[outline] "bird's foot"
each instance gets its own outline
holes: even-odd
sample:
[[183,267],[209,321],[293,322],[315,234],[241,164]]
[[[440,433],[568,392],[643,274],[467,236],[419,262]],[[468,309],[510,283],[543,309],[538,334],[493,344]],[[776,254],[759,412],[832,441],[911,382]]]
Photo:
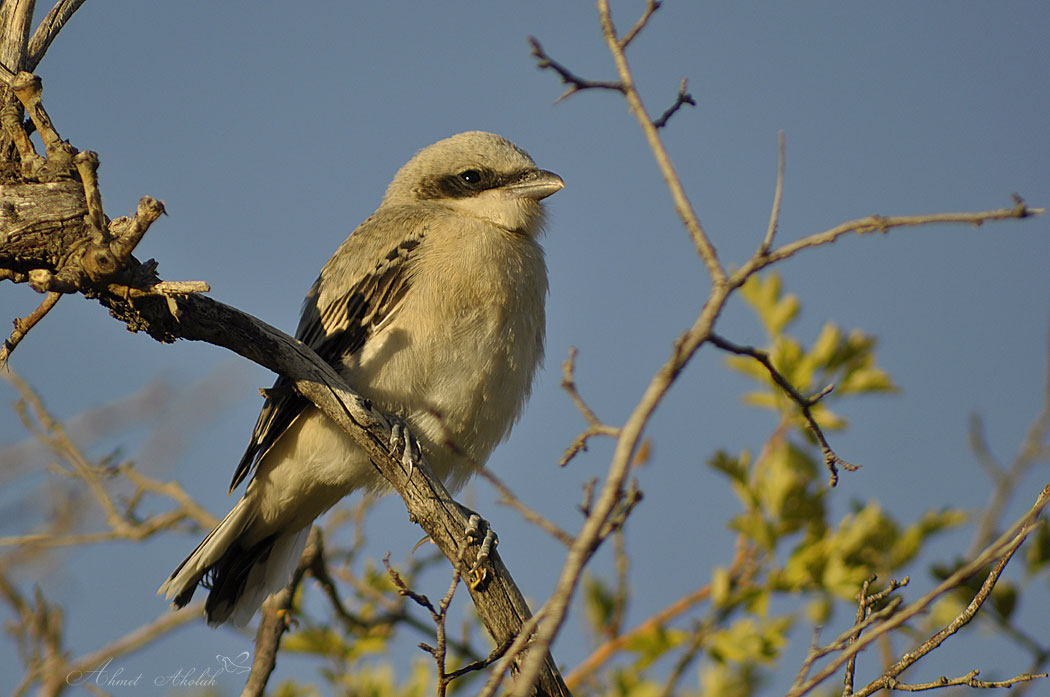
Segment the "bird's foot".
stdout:
[[[474,564],[468,572],[467,582],[471,589],[476,589],[487,579],[488,571],[481,567],[489,558],[492,551],[498,544],[498,538],[490,525],[475,512],[469,511],[468,523],[464,533],[466,540],[470,543],[476,542],[480,539],[480,548]],[[484,527],[484,535],[479,534]]]
[[391,433],[389,445],[392,450],[401,452],[401,461],[408,471],[408,479],[410,480],[416,465],[419,461],[421,452],[420,444],[408,428],[407,424],[399,416],[391,416]]

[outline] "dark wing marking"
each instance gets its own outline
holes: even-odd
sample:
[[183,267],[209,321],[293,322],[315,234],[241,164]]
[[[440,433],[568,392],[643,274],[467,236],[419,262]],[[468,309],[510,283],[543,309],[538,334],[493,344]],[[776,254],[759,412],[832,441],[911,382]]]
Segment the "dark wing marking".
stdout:
[[[404,215],[382,215],[377,213],[359,226],[347,239],[326,266],[306,297],[296,337],[312,348],[320,357],[338,370],[343,357],[359,350],[378,325],[396,309],[410,284],[412,253],[422,241],[425,231],[421,224],[411,225]],[[282,376],[263,394],[266,398],[250,442],[236,469],[230,487],[230,492],[243,481],[309,402],[295,391],[293,383]],[[400,236],[389,232],[400,228],[408,231]]]

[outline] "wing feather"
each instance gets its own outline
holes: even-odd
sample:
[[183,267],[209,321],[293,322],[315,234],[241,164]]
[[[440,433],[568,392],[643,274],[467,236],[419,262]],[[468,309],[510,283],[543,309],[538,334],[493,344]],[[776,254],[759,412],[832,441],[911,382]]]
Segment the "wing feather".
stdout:
[[[412,216],[406,210],[380,211],[357,227],[326,265],[306,297],[296,336],[338,371],[344,357],[359,350],[381,322],[395,311],[411,284],[413,253],[423,240],[426,230],[418,215]],[[254,470],[260,460],[309,403],[295,390],[292,382],[281,375],[271,389],[262,391],[266,398],[249,444],[236,469],[230,487],[231,492]]]

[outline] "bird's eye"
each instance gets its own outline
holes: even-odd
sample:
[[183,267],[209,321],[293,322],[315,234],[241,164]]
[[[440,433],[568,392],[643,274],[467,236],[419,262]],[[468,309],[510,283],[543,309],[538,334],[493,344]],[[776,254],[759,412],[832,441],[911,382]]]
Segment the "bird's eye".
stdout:
[[468,184],[472,185],[480,183],[482,177],[480,171],[473,169],[469,169],[460,173],[459,176],[462,181]]

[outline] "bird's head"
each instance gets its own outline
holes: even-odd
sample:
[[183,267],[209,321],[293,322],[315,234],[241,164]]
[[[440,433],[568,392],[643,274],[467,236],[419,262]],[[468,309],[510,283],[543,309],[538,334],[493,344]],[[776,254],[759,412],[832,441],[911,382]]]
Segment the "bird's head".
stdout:
[[384,205],[408,205],[426,202],[441,205],[462,214],[477,218],[511,231],[534,236],[542,230],[543,208],[539,201],[565,187],[559,175],[538,168],[526,152],[500,136],[482,131],[472,131],[459,134],[440,141],[418,152],[395,176],[384,197]]

